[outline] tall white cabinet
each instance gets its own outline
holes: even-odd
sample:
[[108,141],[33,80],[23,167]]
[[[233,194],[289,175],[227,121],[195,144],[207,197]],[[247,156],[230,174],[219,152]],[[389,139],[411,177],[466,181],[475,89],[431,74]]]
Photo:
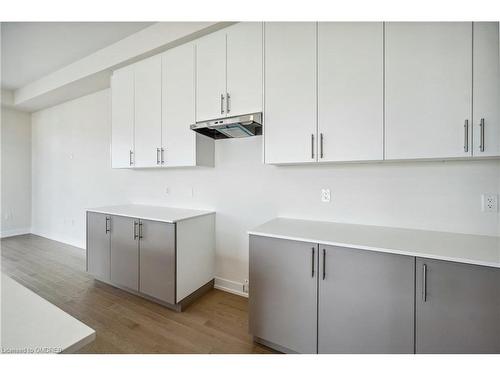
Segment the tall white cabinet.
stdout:
[[264,127],[265,163],[301,163],[316,162],[317,158],[316,136],[317,128],[316,40],[317,24],[312,22],[265,23],[264,35],[265,53],[265,80]]
[[335,161],[383,160],[383,68],[383,37],[383,22],[319,22],[318,27],[318,161],[330,162]]
[[196,87],[197,104],[196,109],[196,121],[202,121],[236,115],[248,114],[262,111],[262,22],[243,22],[203,37],[196,42],[197,47],[196,68],[197,72]]
[[161,79],[162,75],[161,56],[156,56],[142,61],[134,65],[135,77],[135,130],[134,134],[135,138],[135,167],[152,167],[160,165],[161,136],[162,104],[162,92]]
[[112,113],[111,117],[112,121],[112,137],[111,156],[113,168],[129,168],[133,166],[134,140],[134,71],[130,66],[114,72],[111,81],[112,90],[111,101]]
[[473,116],[472,133],[473,137],[472,148],[472,153],[473,157],[487,157],[500,155],[500,77],[499,44],[499,26],[498,22],[478,22],[473,24],[474,33],[473,34],[473,76],[474,80],[473,89]]
[[472,22],[405,22],[398,23],[388,22],[385,26],[385,159],[449,158],[471,156],[472,150]]

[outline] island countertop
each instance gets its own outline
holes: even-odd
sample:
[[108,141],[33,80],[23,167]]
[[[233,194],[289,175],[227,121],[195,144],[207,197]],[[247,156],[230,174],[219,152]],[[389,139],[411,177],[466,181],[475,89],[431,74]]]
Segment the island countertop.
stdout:
[[214,214],[214,211],[188,209],[158,206],[154,206],[135,204],[128,204],[126,205],[104,206],[105,207],[88,208],[87,211],[91,212],[122,216],[131,217],[140,219],[164,222],[169,223],[174,223],[200,216]]
[[253,235],[308,242],[373,251],[458,262],[500,268],[500,237],[411,229],[352,224],[283,218],[279,217],[267,222],[249,231],[249,235]]

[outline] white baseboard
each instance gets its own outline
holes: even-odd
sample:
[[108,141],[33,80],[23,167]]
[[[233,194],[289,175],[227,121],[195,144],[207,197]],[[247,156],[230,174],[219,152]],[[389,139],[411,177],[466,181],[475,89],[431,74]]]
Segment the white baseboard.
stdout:
[[5,238],[20,235],[27,234],[31,233],[31,228],[20,228],[16,229],[2,230],[0,234],[0,238]]
[[215,277],[215,283],[214,288],[234,294],[248,298],[248,292],[244,292],[243,289],[243,283],[236,282],[231,280]]
[[32,234],[40,236],[48,239],[66,244],[84,250],[86,249],[85,243],[80,243],[79,241],[71,240],[73,239],[64,238],[57,236],[38,231],[34,228],[31,232]]

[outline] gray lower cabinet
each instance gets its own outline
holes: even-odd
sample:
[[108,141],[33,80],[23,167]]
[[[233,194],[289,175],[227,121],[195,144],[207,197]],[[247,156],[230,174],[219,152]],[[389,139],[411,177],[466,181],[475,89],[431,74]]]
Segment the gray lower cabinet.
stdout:
[[459,263],[417,258],[416,263],[416,353],[500,353],[500,269]]
[[176,304],[175,287],[176,254],[175,247],[175,225],[166,223],[141,219],[139,225],[140,240],[139,245],[139,273],[140,277],[139,288],[140,292],[160,300],[172,304]]
[[[87,234],[87,271],[102,281],[110,281],[110,275],[110,216],[102,213],[87,212],[87,226],[88,230]],[[88,235],[90,232],[93,235]]]
[[112,216],[111,245],[111,282],[115,284],[129,289],[137,292],[139,288],[139,220],[134,218],[119,216]]
[[415,257],[338,247],[320,245],[320,263],[318,313],[318,353],[414,353],[414,275]]
[[250,235],[249,274],[251,285],[250,302],[250,331],[257,340],[272,345],[277,349],[286,352],[317,353],[317,244],[271,238]]

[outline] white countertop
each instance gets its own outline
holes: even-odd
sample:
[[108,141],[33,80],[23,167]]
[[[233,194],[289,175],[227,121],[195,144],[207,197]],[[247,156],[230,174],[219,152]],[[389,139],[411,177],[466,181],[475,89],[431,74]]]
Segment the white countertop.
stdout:
[[214,214],[215,212],[211,211],[187,209],[145,205],[131,204],[126,205],[121,205],[92,208],[88,208],[87,211],[107,214],[114,215],[131,217],[148,220],[173,223],[192,218],[205,215]]
[[330,245],[428,258],[495,267],[500,268],[500,237],[476,235],[420,230],[351,224],[280,218],[276,218],[248,232],[248,234],[324,244]]
[[3,353],[58,353],[63,352],[70,353],[78,350],[95,339],[95,331],[7,276],[2,274],[1,281],[1,340],[0,345]]

